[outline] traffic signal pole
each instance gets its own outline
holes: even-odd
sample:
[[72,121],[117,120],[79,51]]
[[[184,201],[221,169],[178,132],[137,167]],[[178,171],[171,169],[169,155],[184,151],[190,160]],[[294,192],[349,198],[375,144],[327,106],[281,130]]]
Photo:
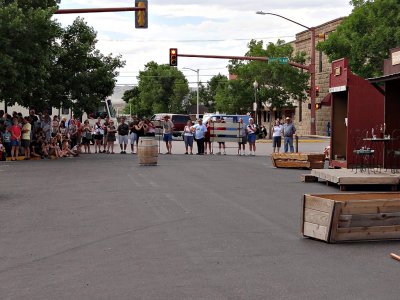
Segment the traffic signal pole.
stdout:
[[306,68],[310,75],[310,88],[311,90],[310,94],[311,100],[311,113],[310,132],[311,136],[316,134],[316,113],[315,106],[316,102],[315,79],[315,64],[316,66],[315,59],[316,61],[315,50],[316,39],[315,32],[315,27],[309,27],[293,20],[278,14],[260,11],[257,11],[256,14],[263,15],[272,15],[281,18],[305,28],[310,31],[311,37],[311,46],[310,53],[311,51],[310,60],[310,65]]
[[[178,52],[177,56],[182,57],[204,58],[223,59],[245,60],[262,61],[269,61],[269,57],[262,57],[242,56],[229,56],[209,55],[188,54],[179,54]],[[305,65],[289,61],[288,64],[294,67],[307,70],[308,71],[310,67]]]
[[57,10],[54,14],[72,14],[91,13],[112,12],[116,12],[137,11],[146,11],[146,7],[122,7],[120,8],[93,8],[73,9],[61,9]]

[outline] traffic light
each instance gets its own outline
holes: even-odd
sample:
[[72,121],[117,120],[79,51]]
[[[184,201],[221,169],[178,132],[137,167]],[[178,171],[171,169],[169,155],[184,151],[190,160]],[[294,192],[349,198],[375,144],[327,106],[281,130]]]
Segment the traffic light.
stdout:
[[321,109],[322,105],[321,103],[315,103],[315,108],[316,110]]
[[319,86],[316,86],[315,89],[316,93],[316,97],[319,97]]
[[148,28],[148,1],[146,0],[136,0],[135,3],[135,7],[140,8],[147,8],[143,11],[135,11],[135,28],[144,29]]
[[177,66],[178,62],[178,53],[177,48],[170,48],[169,53],[170,62],[170,66]]
[[311,103],[308,103],[308,109],[311,109]]
[[306,91],[308,97],[312,96],[311,95],[311,89],[309,86],[308,89]]

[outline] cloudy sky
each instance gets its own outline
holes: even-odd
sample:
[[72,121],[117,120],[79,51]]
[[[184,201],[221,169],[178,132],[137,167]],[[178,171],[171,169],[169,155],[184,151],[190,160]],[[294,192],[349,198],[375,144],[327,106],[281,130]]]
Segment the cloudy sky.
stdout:
[[[295,34],[304,30],[302,27],[277,17],[265,15],[256,15],[255,12],[260,10],[279,14],[303,24],[309,27],[316,26],[336,18],[349,15],[352,8],[349,4],[349,0],[336,0],[332,1],[320,0],[273,0],[253,0],[245,1],[241,0],[199,1],[179,0],[171,1],[149,0],[149,29],[135,29],[134,12],[103,13],[85,14],[80,15],[98,32],[98,48],[104,54],[122,55],[127,65],[121,70],[118,79],[118,84],[136,84],[139,71],[144,69],[144,65],[151,60],[161,64],[169,64],[169,48],[178,48],[178,53],[185,54],[234,55],[241,56],[246,53],[248,43],[251,39],[262,40],[266,43],[275,42],[279,39],[290,41],[294,40]],[[200,81],[207,82],[213,76],[219,73],[227,75],[227,60],[186,58],[178,57],[178,67],[185,75],[192,86],[196,86],[196,73],[182,68],[200,69]],[[62,0],[60,9],[79,8],[126,7],[134,6],[134,0]],[[64,26],[69,26],[78,15],[56,15],[56,19]]]

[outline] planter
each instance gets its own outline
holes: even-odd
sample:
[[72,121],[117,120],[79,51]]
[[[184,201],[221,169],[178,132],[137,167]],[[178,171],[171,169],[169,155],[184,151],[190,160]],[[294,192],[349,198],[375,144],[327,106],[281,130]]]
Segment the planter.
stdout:
[[335,194],[313,195],[305,194],[303,200],[302,225],[302,235],[331,243],[346,241],[381,240],[396,239],[400,239],[400,193],[355,193],[353,194]]
[[325,160],[325,154],[321,153],[273,153],[271,157],[274,166],[278,168],[292,168],[313,169],[323,169]]

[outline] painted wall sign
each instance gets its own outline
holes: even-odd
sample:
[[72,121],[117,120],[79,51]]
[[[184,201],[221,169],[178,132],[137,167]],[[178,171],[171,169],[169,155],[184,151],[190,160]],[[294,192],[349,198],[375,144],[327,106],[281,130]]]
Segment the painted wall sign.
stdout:
[[345,91],[347,90],[347,86],[337,86],[339,87],[335,87],[329,88],[329,92],[332,93]]
[[396,51],[398,52],[393,52],[392,55],[392,64],[393,66],[399,64],[400,64],[400,51]]

